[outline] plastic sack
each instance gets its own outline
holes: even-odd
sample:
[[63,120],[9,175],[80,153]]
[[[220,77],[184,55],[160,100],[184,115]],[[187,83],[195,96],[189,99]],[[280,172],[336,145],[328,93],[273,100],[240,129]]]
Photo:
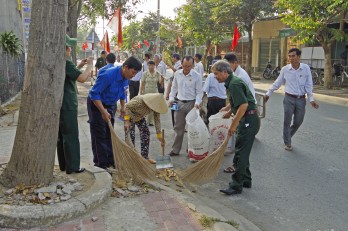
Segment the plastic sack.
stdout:
[[187,114],[187,115],[185,119],[188,126],[187,128],[188,134],[188,155],[190,159],[199,160],[201,160],[205,158],[208,154],[209,145],[209,141],[210,135],[208,129],[205,124],[203,120],[199,115],[199,111],[194,108]]
[[[215,151],[222,144],[226,137],[228,133],[228,130],[231,124],[232,120],[230,119],[223,119],[223,115],[227,112],[220,112],[216,114],[209,117],[209,124],[210,138],[209,153],[211,153]],[[229,141],[226,151],[227,152],[234,152],[235,146],[235,135],[233,135]]]

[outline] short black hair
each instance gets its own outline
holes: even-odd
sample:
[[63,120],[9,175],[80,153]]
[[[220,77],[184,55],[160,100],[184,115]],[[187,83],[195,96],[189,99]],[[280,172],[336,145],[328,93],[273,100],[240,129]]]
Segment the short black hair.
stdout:
[[184,56],[182,60],[182,64],[184,61],[184,60],[189,61],[193,62],[191,63],[194,64],[194,60],[192,56]]
[[155,62],[151,60],[148,62],[148,65],[155,65]]
[[288,54],[294,52],[295,52],[297,56],[300,56],[302,52],[301,51],[300,49],[296,48],[291,48],[288,52]]
[[226,55],[225,53],[224,59],[231,63],[232,63],[238,62],[238,59],[235,53],[227,53]]
[[151,55],[148,53],[146,53],[145,56],[146,58],[150,59]]
[[130,69],[135,69],[133,70],[140,71],[142,68],[142,63],[136,58],[132,56],[130,57],[124,62],[122,66],[126,66]]
[[221,60],[222,59],[221,55],[217,55],[213,58],[216,60]]
[[116,58],[115,54],[111,53],[109,53],[106,57],[106,61],[109,63],[114,64],[116,59]]
[[196,56],[195,57],[199,59],[200,61],[202,59],[202,55],[198,53],[194,55]]
[[101,54],[106,54],[107,53],[104,49],[102,52],[101,50]]
[[176,53],[175,53],[171,56],[174,58],[178,60],[180,60],[180,55]]

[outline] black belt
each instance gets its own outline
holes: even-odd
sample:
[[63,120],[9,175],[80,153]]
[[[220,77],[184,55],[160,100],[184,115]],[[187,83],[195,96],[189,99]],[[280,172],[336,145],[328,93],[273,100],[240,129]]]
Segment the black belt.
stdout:
[[179,99],[177,100],[183,103],[186,103],[191,102],[196,100],[179,100]]
[[300,99],[301,98],[305,98],[305,95],[297,96],[299,95],[293,95],[285,92],[285,95],[295,98]]
[[243,117],[250,115],[252,115],[257,114],[257,110],[255,109],[247,111],[246,111]]
[[115,105],[107,105],[103,104],[103,107],[106,108],[110,108],[114,106]]
[[223,99],[218,97],[208,97],[208,100],[225,100],[227,99]]

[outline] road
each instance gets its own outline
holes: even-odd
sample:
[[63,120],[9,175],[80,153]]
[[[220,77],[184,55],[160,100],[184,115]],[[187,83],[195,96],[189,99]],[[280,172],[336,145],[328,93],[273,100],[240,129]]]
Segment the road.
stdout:
[[[253,189],[245,189],[241,195],[235,196],[225,196],[219,193],[218,189],[225,188],[228,184],[231,174],[222,173],[222,169],[214,181],[197,188],[197,196],[206,201],[212,207],[228,218],[232,209],[244,216],[263,230],[272,231],[295,231],[328,230],[332,231],[347,230],[348,224],[347,218],[348,202],[348,173],[347,169],[348,161],[347,151],[348,147],[347,140],[348,120],[347,107],[336,106],[329,103],[319,101],[320,105],[319,110],[312,109],[308,104],[304,123],[293,138],[294,151],[290,152],[283,149],[282,134],[283,109],[282,102],[283,96],[279,94],[273,94],[267,105],[267,116],[262,120],[261,129],[256,138],[250,158],[253,177]],[[185,154],[177,158],[172,158],[177,166],[185,167],[189,164]],[[223,167],[227,167],[232,161],[233,155],[226,155]],[[184,147],[180,153],[184,153]]]

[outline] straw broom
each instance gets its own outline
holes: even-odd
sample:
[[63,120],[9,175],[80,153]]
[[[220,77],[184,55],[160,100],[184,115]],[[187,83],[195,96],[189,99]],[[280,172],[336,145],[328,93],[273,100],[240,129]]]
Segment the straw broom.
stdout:
[[183,182],[190,183],[202,183],[206,182],[210,180],[217,175],[218,172],[221,166],[222,162],[224,158],[224,154],[229,140],[231,135],[227,135],[226,139],[224,141],[220,147],[213,152],[213,153],[202,160],[192,165],[186,169],[184,170],[179,171],[178,174],[180,178]]
[[108,123],[111,134],[112,146],[113,150],[113,154],[116,166],[117,172],[116,174],[121,178],[124,179],[130,178],[134,181],[138,183],[142,183],[146,180],[154,180],[156,177],[156,171],[151,164],[140,155],[133,146],[134,145],[130,146],[118,137],[112,126],[110,120]]

